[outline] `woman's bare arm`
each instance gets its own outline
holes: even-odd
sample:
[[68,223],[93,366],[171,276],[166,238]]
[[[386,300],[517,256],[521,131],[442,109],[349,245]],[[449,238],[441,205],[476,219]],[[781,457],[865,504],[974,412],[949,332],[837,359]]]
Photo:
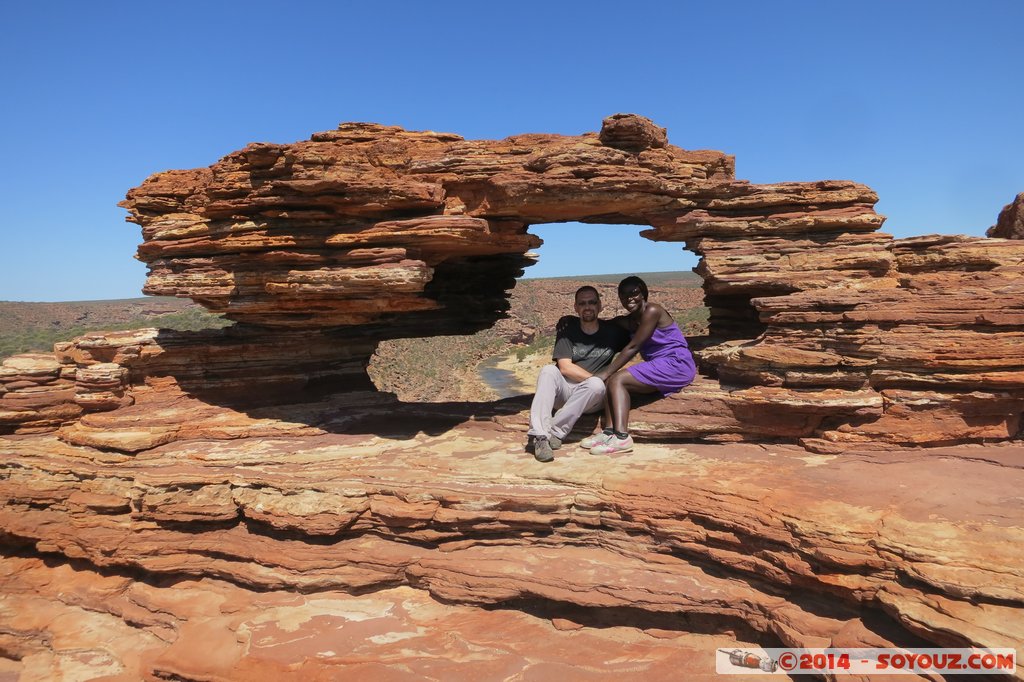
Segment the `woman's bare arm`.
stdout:
[[597,372],[595,376],[605,380],[620,369],[634,357],[645,342],[649,340],[657,326],[664,311],[660,305],[649,302],[643,313],[638,327],[631,339],[607,367]]

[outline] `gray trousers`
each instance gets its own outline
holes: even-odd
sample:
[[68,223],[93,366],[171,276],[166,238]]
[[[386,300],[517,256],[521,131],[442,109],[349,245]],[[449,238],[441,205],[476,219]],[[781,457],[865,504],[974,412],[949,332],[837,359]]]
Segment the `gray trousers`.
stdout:
[[[582,382],[576,383],[566,380],[555,365],[547,365],[542,369],[538,378],[536,392],[531,405],[529,435],[538,436],[551,436],[564,439],[582,414],[596,411],[602,407],[606,389],[604,382],[596,377],[590,377]],[[553,416],[551,411],[557,408]]]

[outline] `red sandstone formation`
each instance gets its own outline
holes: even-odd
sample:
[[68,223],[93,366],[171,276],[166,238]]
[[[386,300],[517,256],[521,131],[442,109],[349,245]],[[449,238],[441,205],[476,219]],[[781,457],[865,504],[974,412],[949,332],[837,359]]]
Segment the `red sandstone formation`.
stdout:
[[[371,404],[366,395],[336,395],[312,404],[239,412],[190,397],[155,391],[62,440],[51,435],[9,436],[1,441],[0,518],[6,545],[82,559],[85,585],[61,582],[61,593],[31,585],[46,576],[0,581],[9,608],[0,648],[45,662],[67,658],[72,640],[63,621],[22,612],[23,594],[33,594],[32,614],[84,608],[151,653],[141,662],[117,647],[107,647],[110,667],[140,666],[149,680],[163,670],[249,679],[237,666],[263,666],[275,641],[281,664],[294,670],[336,670],[355,661],[336,647],[354,637],[363,662],[402,667],[439,648],[436,629],[451,627],[437,615],[427,623],[385,622],[369,634],[343,622],[357,607],[331,593],[414,586],[450,604],[497,605],[583,626],[602,624],[639,628],[637,648],[621,654],[635,678],[676,679],[656,662],[696,644],[691,639],[657,642],[691,632],[737,633],[764,646],[1014,646],[1024,638],[1024,598],[1021,447],[1010,445],[893,453],[847,452],[841,457],[813,455],[793,446],[647,444],[628,457],[597,458],[569,444],[551,465],[540,465],[522,452],[522,438],[492,421],[508,406]],[[249,652],[233,643],[247,639],[262,600],[252,590],[293,591],[317,597],[272,598],[282,630],[316,635],[319,650],[343,656],[321,658],[284,633],[270,632]],[[511,648],[487,653],[487,660],[515,659],[512,670],[482,679],[506,679],[525,667],[517,651],[536,664],[552,661],[546,647],[520,639],[533,636],[518,630],[506,633]],[[247,588],[225,598],[223,587],[161,582],[158,576],[223,579]],[[165,443],[145,442],[146,433],[173,423],[190,432]],[[376,592],[374,612],[404,618],[393,594]],[[200,632],[215,639],[217,656],[186,654]],[[90,586],[87,567],[100,566],[115,586]],[[392,632],[415,637],[403,654],[387,648]],[[488,616],[463,615],[461,629],[486,629]],[[569,662],[587,666],[587,651],[567,643]],[[461,659],[455,655],[432,679],[446,679]],[[324,632],[327,623],[308,622],[319,613],[338,630]],[[603,679],[601,671],[582,671],[579,679]],[[703,646],[724,646],[721,635]]]
[[[507,294],[539,240],[528,233],[529,224],[573,220],[651,225],[642,235],[656,241],[676,241],[699,254],[711,335],[693,340],[705,379],[697,388],[638,412],[637,434],[656,439],[795,439],[817,451],[841,450],[847,442],[873,446],[937,445],[1010,439],[1019,434],[1024,410],[1024,299],[1020,274],[1024,264],[1024,241],[939,236],[897,240],[877,231],[884,219],[872,210],[877,196],[863,185],[842,181],[756,185],[733,179],[733,158],[718,152],[684,150],[666,143],[665,130],[636,115],[607,118],[601,133],[578,136],[522,135],[499,141],[467,141],[455,135],[410,131],[370,124],[347,124],[292,145],[253,144],[206,169],[159,173],[129,193],[125,205],[144,232],[139,257],[151,266],[146,292],[191,298],[246,324],[216,346],[247,349],[253,364],[233,355],[235,384],[250,397],[277,389],[245,390],[284,371],[299,386],[313,363],[327,367],[333,386],[367,387],[361,368],[381,338],[465,333],[493,325],[508,307]],[[129,401],[150,372],[144,358],[128,374],[75,361],[20,360],[15,363],[49,363],[49,369],[31,377],[5,368],[0,429],[56,428],[86,410],[110,409]],[[163,376],[217,375],[200,357],[190,369],[157,368]],[[270,356],[287,347],[310,348],[310,357]]]
[[1010,239],[1024,239],[1024,193],[1020,193],[1012,203],[1004,207],[999,216],[996,224],[987,231],[988,237],[1000,237]]
[[19,657],[17,663],[0,658],[0,679],[72,680],[210,679],[279,682],[283,680],[389,680],[428,681],[524,679],[627,680],[641,673],[649,680],[683,679],[705,682],[721,679],[715,672],[716,648],[752,647],[753,640],[736,634],[692,634],[676,629],[681,619],[653,616],[643,628],[603,623],[586,609],[562,609],[561,618],[509,609],[483,609],[437,602],[425,591],[407,587],[388,588],[357,596],[336,589],[304,594],[284,590],[254,591],[222,580],[187,578],[159,587],[115,574],[102,575],[74,565],[48,566],[37,558],[0,558],[0,619],[4,624],[0,646]]
[[[663,130],[638,116],[612,116],[598,136],[525,135],[492,142],[353,123],[293,145],[251,145],[206,169],[160,173],[130,193],[126,205],[145,236],[138,255],[151,266],[147,292],[190,297],[241,322],[234,328],[200,333],[147,331],[89,335],[42,354],[15,356],[0,367],[0,527],[5,549],[0,578],[0,673],[128,679],[356,676],[452,679],[449,661],[474,662],[474,678],[550,677],[575,665],[578,679],[677,679],[679,654],[736,637],[766,646],[1014,646],[1024,639],[1024,523],[1020,445],[1006,442],[1019,434],[1024,394],[1024,240],[938,236],[894,240],[881,232],[870,189],[842,181],[754,185],[734,179],[731,157],[668,146]],[[634,430],[648,441],[630,456],[596,459],[570,444],[547,466],[521,452],[525,403],[405,405],[372,389],[363,367],[380,339],[465,332],[492,324],[506,307],[506,293],[536,244],[529,224],[565,220],[645,224],[650,239],[682,242],[700,255],[706,302],[712,309],[709,337],[695,340],[703,375],[691,389],[635,410]],[[546,641],[552,626],[579,634],[559,668]],[[465,609],[465,605],[502,607],[548,619],[552,625]],[[504,649],[478,628],[514,627]],[[605,637],[587,626],[609,624],[637,629]]]

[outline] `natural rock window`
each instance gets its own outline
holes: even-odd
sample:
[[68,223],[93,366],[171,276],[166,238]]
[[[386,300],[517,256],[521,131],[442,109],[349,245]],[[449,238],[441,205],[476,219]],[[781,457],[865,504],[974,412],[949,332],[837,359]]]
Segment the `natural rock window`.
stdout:
[[[124,205],[143,232],[138,256],[150,266],[145,292],[191,298],[240,324],[204,341],[197,357],[189,339],[166,335],[143,346],[68,347],[67,362],[124,362],[131,370],[100,398],[78,400],[65,394],[63,369],[52,392],[55,406],[41,423],[58,424],[84,410],[110,409],[131,400],[132,387],[157,372],[185,386],[272,402],[314,387],[321,391],[372,390],[364,367],[381,340],[472,333],[491,327],[507,312],[509,292],[537,244],[529,226],[560,221],[645,225],[644,238],[681,245],[699,256],[710,335],[696,345],[704,380],[634,419],[634,430],[642,437],[661,439],[796,439],[808,448],[830,453],[850,442],[886,446],[1008,439],[1019,433],[1024,402],[1024,306],[1018,290],[1023,253],[1020,240],[935,236],[896,240],[881,232],[875,192],[854,182],[833,180],[757,185],[735,179],[733,158],[717,151],[690,151],[668,144],[665,131],[639,115],[616,115],[606,119],[600,132],[573,137],[533,134],[492,141],[368,124],[345,124],[295,144],[252,144],[208,168],[160,173],[130,191]],[[8,418],[17,430],[37,419],[21,412]],[[74,395],[91,395],[96,387],[82,384]]]

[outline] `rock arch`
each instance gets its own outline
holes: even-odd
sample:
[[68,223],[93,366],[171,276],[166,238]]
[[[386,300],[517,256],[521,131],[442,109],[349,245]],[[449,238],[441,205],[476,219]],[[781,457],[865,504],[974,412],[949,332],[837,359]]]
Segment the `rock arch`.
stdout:
[[[717,151],[690,151],[668,144],[666,131],[641,116],[618,114],[605,120],[600,132],[574,136],[530,134],[494,141],[353,122],[294,144],[252,144],[207,168],[158,173],[130,192],[123,204],[144,234],[138,257],[150,266],[145,293],[188,297],[243,324],[190,361],[189,343],[179,338],[126,343],[127,350],[68,348],[62,361],[82,365],[128,363],[116,382],[114,398],[76,400],[84,411],[117,407],[133,385],[156,371],[245,391],[251,381],[275,378],[292,387],[312,379],[337,387],[366,387],[365,364],[380,339],[470,333],[490,326],[506,311],[508,294],[538,241],[528,230],[531,224],[568,221],[649,225],[643,236],[656,241],[679,242],[699,255],[711,330],[697,352],[706,381],[638,413],[633,428],[646,438],[731,440],[798,439],[812,450],[833,451],[852,443],[886,446],[1008,439],[1019,433],[1024,405],[1024,297],[1020,296],[1024,251],[1021,240],[934,236],[897,240],[879,231],[884,219],[873,210],[877,195],[865,185],[836,180],[758,185],[735,179],[733,157]],[[74,418],[75,409],[60,409],[51,424]],[[75,390],[86,397],[100,390],[89,383]],[[20,413],[15,425],[33,422]]]
[[[646,225],[651,240],[683,242],[704,259],[701,268],[716,310],[712,323],[716,333],[736,334],[735,300],[884,278],[892,268],[885,235],[873,235],[884,219],[872,210],[877,197],[869,188],[849,182],[789,183],[759,186],[735,179],[733,157],[716,151],[687,151],[667,144],[666,131],[638,115],[617,115],[606,120],[601,133],[578,136],[522,135],[499,141],[466,141],[456,135],[412,132],[371,124],[347,124],[292,145],[253,144],[206,169],[160,173],[129,193],[124,204],[144,232],[138,257],[150,266],[146,293],[190,297],[234,319],[260,325],[314,328],[400,321],[409,317],[442,324],[442,331],[486,328],[499,315],[511,281],[527,263],[522,256],[538,242],[526,231],[530,224],[571,221]],[[807,254],[823,243],[846,260],[825,267]],[[757,250],[766,254],[752,269]]]
[[[897,241],[878,231],[884,219],[874,211],[875,192],[851,181],[755,184],[735,179],[733,157],[716,151],[688,151],[668,144],[666,131],[641,116],[619,114],[605,120],[600,133],[577,136],[521,135],[493,142],[371,124],[345,124],[292,145],[253,144],[205,169],[159,173],[131,192],[123,204],[144,230],[139,255],[151,268],[146,293],[189,297],[238,321],[266,327],[358,329],[362,339],[468,333],[490,326],[505,311],[507,294],[536,241],[527,231],[530,224],[563,221],[649,225],[647,239],[680,242],[699,255],[712,336],[701,353],[702,367],[730,388],[712,390],[724,420],[720,437],[801,437],[820,449],[845,440],[920,443],[1011,437],[1019,430],[1024,361],[1011,347],[1021,339],[1021,306],[965,272],[989,272],[1001,283],[1019,271],[1020,243],[945,236]],[[715,436],[714,429],[682,426],[690,409],[681,398],[675,416],[649,425],[647,436]],[[972,348],[971,359],[948,357],[948,343]],[[974,329],[964,316],[983,321]],[[1001,367],[998,381],[987,370]]]

